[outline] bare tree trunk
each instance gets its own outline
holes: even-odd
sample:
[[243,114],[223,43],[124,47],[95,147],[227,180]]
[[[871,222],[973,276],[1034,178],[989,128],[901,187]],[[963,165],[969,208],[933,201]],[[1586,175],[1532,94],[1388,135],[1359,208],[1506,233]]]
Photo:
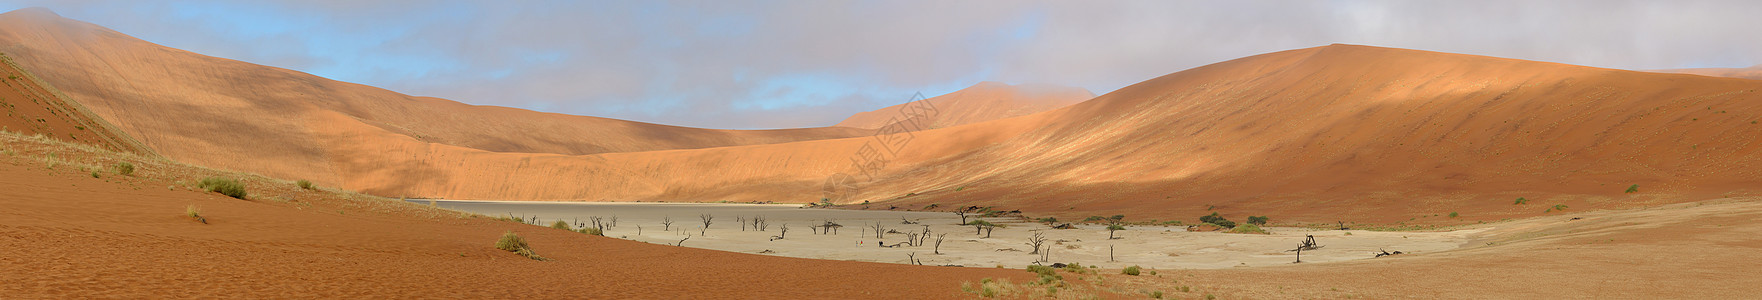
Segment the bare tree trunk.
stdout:
[[942,234],[939,234],[935,243],[935,247],[933,250],[934,253],[940,255],[939,248],[943,241],[945,236],[946,236],[946,233]]
[[1027,244],[1025,244],[1032,246],[1034,250],[1029,254],[1039,254],[1041,247],[1046,240],[1041,232],[1035,231]]
[[669,230],[670,232],[670,225],[674,222],[669,218],[671,217],[664,217],[663,221],[661,222],[664,226],[664,230]]
[[700,214],[700,218],[704,226],[700,231],[700,235],[705,235],[712,222],[714,218],[711,214]]

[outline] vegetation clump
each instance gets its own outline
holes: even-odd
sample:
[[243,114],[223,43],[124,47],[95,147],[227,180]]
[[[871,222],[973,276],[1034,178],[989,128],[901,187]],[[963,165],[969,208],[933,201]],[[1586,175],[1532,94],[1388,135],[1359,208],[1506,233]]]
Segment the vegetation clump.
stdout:
[[570,224],[566,222],[561,220],[557,220],[552,223],[549,227],[556,229],[569,230],[574,231]]
[[534,260],[544,261],[546,259],[535,254],[532,250],[527,242],[521,237],[511,231],[508,231],[494,244],[497,249],[513,252],[524,257],[530,258]]
[[313,185],[310,181],[303,179],[296,181],[296,185],[300,188],[309,190],[313,189]]
[[244,185],[237,180],[218,177],[209,177],[202,180],[197,186],[211,192],[216,192],[231,197],[239,199],[244,199],[247,195]]
[[1201,222],[1216,225],[1220,227],[1228,228],[1232,228],[1236,227],[1236,223],[1232,221],[1226,219],[1216,212],[1213,212],[1211,215],[1199,217]]
[[126,162],[120,162],[115,167],[119,175],[127,176],[132,175],[135,169],[134,165],[130,163]]
[[1626,189],[1624,193],[1634,193],[1638,192],[1638,184],[1633,184],[1635,185],[1631,185],[1628,189]]
[[1520,205],[1527,204],[1528,200],[1525,198],[1521,197],[1516,199],[1514,205]]
[[1135,265],[1127,267],[1122,270],[1122,274],[1134,276],[1139,276],[1141,272],[1141,268]]
[[1257,225],[1262,225],[1262,226],[1266,225],[1270,218],[1265,216],[1249,216],[1247,223]]

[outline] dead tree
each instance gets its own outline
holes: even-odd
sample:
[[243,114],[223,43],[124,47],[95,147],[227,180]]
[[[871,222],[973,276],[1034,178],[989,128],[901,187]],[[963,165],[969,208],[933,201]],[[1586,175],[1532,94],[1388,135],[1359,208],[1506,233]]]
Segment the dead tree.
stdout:
[[902,216],[902,223],[900,224],[918,224],[918,222],[915,222],[905,218],[905,217]]
[[1053,245],[1046,245],[1045,250],[1040,252],[1040,262],[1044,262],[1049,261],[1050,252],[1052,251],[1053,247]]
[[979,212],[980,208],[976,206],[970,206],[966,207],[963,207],[955,211],[954,213],[961,217],[961,224],[967,224],[967,218],[969,214],[973,214]]
[[704,235],[707,231],[707,228],[711,225],[714,218],[711,214],[700,214],[700,218],[704,226],[700,231],[700,235]]
[[1296,251],[1297,260],[1293,263],[1301,263],[1301,252],[1305,250],[1314,250],[1319,249],[1323,247],[1317,243],[1312,235],[1307,235],[1305,239],[1300,246],[1292,250],[1286,250],[1288,252]]
[[1029,254],[1039,254],[1042,246],[1046,240],[1042,233],[1038,231],[1034,231],[1032,236],[1029,241],[1026,245],[1030,245],[1034,250]]
[[681,240],[677,243],[674,245],[682,247],[683,242],[689,239],[690,237],[691,236],[687,236],[687,237]]
[[933,253],[940,255],[939,248],[943,241],[945,236],[946,236],[946,233],[941,234],[937,235],[937,239],[935,243],[935,248],[933,249]]
[[664,225],[664,230],[666,230],[670,231],[670,225],[674,222],[670,219],[670,215],[669,217],[664,217],[662,222],[660,223]]
[[768,231],[768,223],[763,216],[755,216],[750,219],[753,224],[753,228],[762,231]]
[[917,244],[919,246],[923,245],[928,238],[932,232],[928,225],[923,225],[924,229],[920,235]]
[[883,239],[886,232],[885,228],[883,227],[881,223],[877,222],[871,227],[876,234],[876,239]]
[[788,230],[788,227],[787,222],[780,227],[780,235],[771,237],[771,241],[773,241],[783,239],[784,239],[786,235]]
[[915,259],[915,252],[913,252],[908,254],[908,261],[913,264],[918,265],[922,265],[921,260],[919,260]]
[[918,238],[920,233],[912,232],[910,233],[905,233],[908,239],[904,242],[909,246],[914,246],[912,247],[921,246],[917,243],[919,240]]
[[608,227],[615,228],[617,223],[618,219],[614,214],[610,219],[610,223]]
[[745,222],[745,217],[743,216],[737,216],[737,223],[741,223],[741,229],[742,231],[746,231],[747,225]]

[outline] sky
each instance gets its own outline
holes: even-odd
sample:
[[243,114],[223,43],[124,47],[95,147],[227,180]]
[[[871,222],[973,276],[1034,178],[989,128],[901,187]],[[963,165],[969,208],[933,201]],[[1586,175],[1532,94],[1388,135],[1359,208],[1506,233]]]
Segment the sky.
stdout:
[[461,102],[694,127],[751,129],[829,126],[855,113],[906,102],[912,94],[941,95],[984,81],[1067,85],[1102,94],[1148,79],[1194,67],[1262,53],[1343,43],[1484,55],[1623,69],[1742,67],[1762,64],[1762,1],[1013,1],[991,0],[957,1],[714,1],[496,1],[394,0],[178,1],[0,0],[0,10],[45,6],[63,16],[104,26],[152,42],[208,55],[297,70],[337,80],[371,85],[411,95],[441,97]]

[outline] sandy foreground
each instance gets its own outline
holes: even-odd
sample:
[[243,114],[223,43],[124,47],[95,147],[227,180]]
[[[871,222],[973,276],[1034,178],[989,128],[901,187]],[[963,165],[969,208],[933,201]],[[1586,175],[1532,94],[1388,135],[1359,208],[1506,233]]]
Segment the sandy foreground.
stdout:
[[[590,224],[595,216],[608,224],[615,215],[618,224],[605,230],[606,236],[659,244],[680,244],[688,247],[792,257],[909,264],[913,258],[920,264],[1018,268],[1042,260],[1028,242],[1036,232],[1046,239],[1041,249],[1052,248],[1044,263],[1073,262],[1113,269],[1136,265],[1147,268],[1176,269],[1212,269],[1291,264],[1297,259],[1293,249],[1308,236],[1315,236],[1323,248],[1303,253],[1303,261],[1314,263],[1374,258],[1380,250],[1426,253],[1455,249],[1495,227],[1489,226],[1448,231],[1385,232],[1361,230],[1323,230],[1270,226],[1268,235],[1186,231],[1186,226],[1131,226],[1115,233],[1112,240],[1102,224],[1079,224],[1077,229],[1059,230],[1042,223],[1029,223],[1016,218],[984,218],[1007,227],[994,229],[988,237],[971,226],[961,226],[960,216],[947,212],[923,212],[811,209],[789,204],[618,203],[459,201],[435,200],[438,207],[482,214],[537,219],[540,225],[560,220],[573,224]],[[932,232],[922,245],[888,247],[908,241],[910,233],[919,234],[927,228]],[[830,221],[842,225],[835,234],[820,234],[809,228]],[[771,224],[763,232],[749,224],[754,217],[763,217]],[[702,214],[712,215],[710,230],[703,230]],[[876,239],[873,226],[879,224],[887,233]],[[783,239],[774,239],[786,223],[790,229]],[[935,245],[937,235],[946,234],[940,247]],[[408,200],[425,205],[429,200]],[[736,218],[750,220],[743,226]],[[672,226],[661,224],[670,217]]]

